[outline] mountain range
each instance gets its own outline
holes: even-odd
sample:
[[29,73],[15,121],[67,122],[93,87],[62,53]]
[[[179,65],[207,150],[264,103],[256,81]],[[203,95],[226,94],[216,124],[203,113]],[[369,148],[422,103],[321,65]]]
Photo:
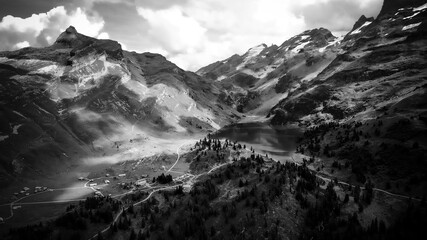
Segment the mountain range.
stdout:
[[[202,68],[195,73],[183,70],[159,54],[130,52],[122,49],[117,41],[96,39],[79,34],[72,25],[59,36],[53,45],[45,48],[28,48],[0,53],[0,112],[1,116],[0,133],[0,182],[5,185],[18,178],[41,176],[59,168],[70,167],[75,159],[101,152],[108,148],[129,145],[129,141],[149,148],[148,142],[178,136],[187,136],[215,131],[228,124],[239,122],[268,122],[273,125],[296,123],[304,129],[334,122],[351,125],[385,122],[379,134],[369,133],[378,129],[368,127],[364,132],[373,136],[373,145],[381,145],[384,141],[405,146],[420,145],[424,150],[427,117],[426,104],[427,63],[426,58],[426,6],[424,1],[385,1],[380,13],[375,19],[362,16],[345,36],[336,37],[329,30],[322,28],[308,30],[285,41],[280,46],[261,44],[250,49],[243,55],[235,55]],[[141,156],[130,153],[136,148],[121,148],[123,154],[119,157],[133,159]],[[328,142],[339,154],[349,144]],[[414,153],[414,159],[425,158],[425,151]],[[376,157],[379,150],[367,150]],[[363,144],[362,139],[355,146]]]
[[[385,1],[380,13],[376,18],[361,16],[350,31],[345,36],[335,37],[329,30],[321,28],[306,31],[286,41],[281,46],[261,44],[250,49],[242,56],[234,55],[227,59],[219,61],[198,70],[198,74],[220,84],[224,90],[220,97],[223,104],[234,108],[246,116],[239,122],[267,122],[272,125],[296,124],[307,131],[300,143],[299,152],[322,160],[313,164],[313,168],[326,174],[330,174],[337,171],[337,166],[349,166],[348,170],[340,170],[338,175],[349,181],[364,183],[368,177],[379,186],[385,186],[399,192],[412,192],[422,195],[426,188],[427,152],[426,153],[427,135],[427,57],[426,25],[427,9],[426,1]],[[414,187],[408,186],[415,182],[423,182]]]
[[[325,28],[307,30],[277,45],[258,44],[241,55],[236,54],[192,72],[183,70],[160,54],[125,51],[117,41],[96,39],[81,34],[71,25],[50,46],[41,48],[28,47],[13,51],[0,52],[0,232],[6,239],[277,239],[416,239],[425,236],[427,181],[427,6],[426,0],[385,0],[379,15],[375,17],[361,16],[346,35],[337,36]],[[214,139],[227,131],[240,137],[236,139]],[[273,159],[276,152],[290,160]],[[265,145],[266,151],[258,151],[256,145]],[[245,138],[258,138],[253,142],[245,142]]]

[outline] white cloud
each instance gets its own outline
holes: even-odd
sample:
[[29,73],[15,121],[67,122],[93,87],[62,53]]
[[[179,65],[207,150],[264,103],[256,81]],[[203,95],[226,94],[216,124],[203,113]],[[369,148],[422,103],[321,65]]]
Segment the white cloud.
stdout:
[[110,37],[108,33],[107,32],[103,32],[101,33],[96,37],[99,39],[110,39]]
[[120,44],[122,49],[128,51],[133,51],[129,49],[128,48],[125,44],[124,44],[120,42],[118,43]]
[[24,47],[29,47],[30,45],[28,41],[22,41],[24,42],[20,42],[16,44],[15,44],[14,48],[17,49],[26,48]]
[[269,0],[202,0],[182,0],[178,1],[162,0],[141,0],[131,1],[109,0],[96,0],[92,1],[74,0],[73,11],[68,11],[63,7],[56,7],[46,13],[36,14],[24,19],[10,16],[5,17],[0,23],[0,49],[6,50],[16,48],[18,43],[26,41],[32,46],[45,46],[51,44],[61,32],[71,25],[75,26],[80,33],[99,38],[111,38],[120,42],[123,48],[141,52],[149,51],[161,54],[184,69],[195,70],[212,62],[224,59],[236,53],[241,55],[250,48],[261,43],[272,44],[280,44],[287,39],[308,29],[322,27],[327,28],[333,32],[342,34],[349,31],[360,15],[373,16],[379,12],[382,0]]
[[[0,23],[0,50],[9,50],[23,46],[44,46],[52,44],[61,32],[65,30],[68,26],[73,25],[81,33],[90,36],[95,37],[99,35],[105,24],[103,19],[97,15],[89,15],[82,8],[77,8],[73,11],[67,12],[63,6],[58,6],[45,13],[35,14],[27,18],[16,17],[9,15],[4,17]],[[109,36],[104,31],[102,36]]]
[[288,38],[305,30],[304,19],[290,12],[292,1],[274,0],[259,1],[255,0],[208,0],[187,2],[184,6],[175,5],[171,7],[156,10],[139,7],[137,12],[150,24],[145,37],[149,38],[148,46],[136,46],[140,49],[158,49],[169,54],[165,55],[184,69],[195,70],[214,61],[226,58],[235,53],[243,53],[249,48],[260,43],[279,44]]
[[[80,8],[77,8],[76,10],[69,15],[65,15],[64,17],[67,18],[68,25],[73,25],[77,30],[80,33],[88,36],[95,37],[98,35],[104,26],[104,20],[101,18],[96,16],[92,17],[90,16]],[[106,34],[105,32],[104,35]]]
[[382,5],[382,0],[361,0],[357,1],[351,0],[323,0],[321,1],[308,1],[304,4],[295,4],[293,7],[293,11],[297,14],[303,16],[306,24],[307,28],[324,27],[334,32],[348,32],[359,17],[362,15],[369,17],[375,17],[379,12]]
[[199,49],[200,49],[206,39],[204,37],[206,29],[200,26],[200,24],[194,19],[188,16],[184,16],[182,11],[177,7],[172,7],[172,8],[161,10],[155,10],[140,8],[137,9],[140,15],[149,22],[151,28],[148,31],[149,35],[157,41],[162,48],[169,52],[182,52],[193,53]]
[[[10,15],[4,17],[0,23],[0,31],[11,29],[18,32],[29,32],[27,31],[40,32],[44,27],[43,19],[48,14],[33,14],[32,16],[24,19],[18,17],[14,17]],[[61,8],[55,8],[50,11],[55,12],[56,12],[56,10]]]

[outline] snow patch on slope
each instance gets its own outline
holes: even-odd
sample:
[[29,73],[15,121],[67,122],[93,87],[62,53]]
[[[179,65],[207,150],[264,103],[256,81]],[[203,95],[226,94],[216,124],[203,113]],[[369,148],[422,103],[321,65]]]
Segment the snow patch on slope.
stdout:
[[18,134],[18,130],[22,125],[23,124],[19,124],[14,126],[13,126],[12,130],[12,134],[17,135]]
[[227,76],[223,75],[221,76],[220,76],[215,80],[217,81],[221,81],[227,78]]
[[426,9],[427,9],[427,3],[419,7],[413,9],[414,13],[416,11],[420,11]]
[[420,12],[416,12],[412,15],[407,17],[402,18],[405,20],[410,19],[418,15]]
[[247,53],[244,55],[247,55],[241,64],[240,64],[235,68],[238,70],[239,70],[245,67],[246,64],[251,63],[254,61],[255,61],[256,56],[257,56],[267,47],[263,44],[259,45],[249,49]]
[[352,35],[359,34],[363,28],[364,28],[371,24],[371,23],[373,23],[368,21],[366,22],[361,26],[355,30],[351,32],[350,31],[350,35]]
[[402,30],[403,31],[404,31],[418,27],[420,25],[421,25],[422,22],[418,22],[420,23],[411,24],[403,27]]
[[300,53],[298,52],[305,47],[305,46],[311,42],[308,41],[306,42],[301,43],[290,51],[292,51],[292,52],[296,54],[296,53]]
[[319,48],[319,50],[318,51],[322,53],[326,50],[326,48],[330,47],[331,46],[335,46],[335,45],[340,43],[344,38],[345,36],[343,35],[339,37],[338,37],[331,42],[327,45],[325,47]]

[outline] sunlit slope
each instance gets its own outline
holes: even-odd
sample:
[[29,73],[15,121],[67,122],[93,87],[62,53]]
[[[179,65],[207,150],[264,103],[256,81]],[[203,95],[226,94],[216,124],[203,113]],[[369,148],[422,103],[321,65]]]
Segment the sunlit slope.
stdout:
[[148,142],[152,139],[169,139],[177,134],[185,136],[217,129],[237,117],[229,107],[223,106],[216,101],[219,94],[217,87],[194,73],[184,71],[158,54],[127,52],[122,50],[120,44],[111,40],[98,40],[80,34],[71,26],[60,35],[52,46],[45,48],[25,48],[17,51],[0,53],[1,94],[0,109],[2,117],[0,129],[1,162],[4,180],[23,174],[26,170],[44,172],[64,164],[71,164],[70,158],[75,158],[114,147],[138,138]]

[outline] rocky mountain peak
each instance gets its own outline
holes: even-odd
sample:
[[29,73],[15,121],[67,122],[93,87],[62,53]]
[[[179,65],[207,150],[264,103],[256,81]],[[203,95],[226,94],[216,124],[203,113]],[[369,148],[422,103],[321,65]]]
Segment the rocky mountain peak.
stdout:
[[302,44],[311,44],[317,47],[323,47],[327,45],[331,41],[336,38],[328,29],[322,28],[314,28],[316,29],[307,30],[298,35],[294,37],[289,39],[282,44],[281,47],[284,48],[287,46],[291,46],[291,49],[298,46]]
[[326,41],[330,40],[331,38],[335,38],[335,36],[327,29],[323,28],[320,28],[316,29],[312,29],[310,32],[311,37],[315,40]]
[[77,34],[77,29],[76,31],[75,27],[70,25],[65,31],[66,33],[71,34]]
[[66,30],[59,35],[54,44],[55,45],[74,47],[86,42],[92,42],[96,39],[93,39],[84,35],[78,33],[74,26],[69,26]]
[[302,34],[305,35],[309,35],[313,37],[318,36],[320,35],[330,37],[328,36],[333,36],[331,32],[327,29],[320,27],[322,28],[317,28],[309,30],[304,31]]
[[111,57],[118,59],[122,59],[123,55],[121,45],[116,41],[105,39],[98,39],[87,36],[79,33],[74,26],[69,26],[65,31],[60,34],[56,40],[53,45],[54,48],[72,48],[75,55],[81,56],[92,52],[101,53],[105,53]]
[[364,15],[362,15],[356,22],[353,26],[352,31],[357,29],[361,27],[362,26],[367,22],[373,22],[374,20],[374,18],[372,17],[368,18]]

